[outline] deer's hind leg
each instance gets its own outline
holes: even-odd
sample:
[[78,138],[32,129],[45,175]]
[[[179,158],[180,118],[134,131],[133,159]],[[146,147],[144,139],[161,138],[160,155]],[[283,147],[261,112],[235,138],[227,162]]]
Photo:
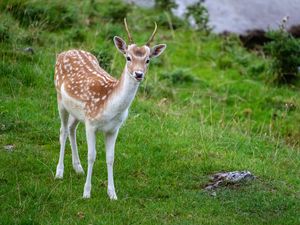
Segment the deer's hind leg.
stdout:
[[56,175],[55,178],[60,179],[64,178],[63,177],[64,169],[64,161],[65,145],[68,134],[68,120],[69,114],[62,104],[60,100],[58,100],[58,108],[61,121],[60,136],[60,151],[59,160],[56,171]]
[[94,127],[90,126],[90,125],[87,121],[85,125],[86,127],[86,133],[88,149],[88,167],[85,185],[84,188],[83,198],[90,198],[91,188],[91,179],[92,175],[93,167],[96,157],[96,131]]
[[72,164],[74,169],[76,173],[80,174],[84,174],[84,171],[81,165],[80,159],[79,157],[77,145],[76,140],[76,130],[79,122],[76,118],[71,115],[70,114],[68,124],[69,134],[69,138],[71,146],[72,152]]

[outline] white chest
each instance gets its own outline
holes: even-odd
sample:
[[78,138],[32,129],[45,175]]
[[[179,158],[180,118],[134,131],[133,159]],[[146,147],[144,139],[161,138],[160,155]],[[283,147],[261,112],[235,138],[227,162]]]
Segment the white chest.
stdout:
[[65,92],[63,85],[62,86],[61,91],[62,103],[65,109],[73,116],[77,119],[81,121],[83,121],[85,120],[85,116],[84,103],[77,100],[68,95],[69,94]]
[[[123,124],[126,119],[128,115],[128,107],[124,110],[117,110],[116,104],[112,104],[108,104],[106,109],[103,111],[94,119],[91,122],[93,125],[95,127],[100,131],[106,132],[115,130],[119,128]],[[65,92],[63,88],[62,89],[61,95],[62,97],[62,103],[63,105],[72,116],[83,122],[87,119],[85,110],[84,103],[77,100],[71,97]],[[110,102],[114,103],[114,101]]]
[[101,119],[97,120],[95,120],[93,124],[97,127],[99,131],[107,132],[112,131],[119,129],[126,119],[128,115],[128,109],[126,110],[113,115],[111,113],[110,115],[105,113],[105,112],[102,114]]

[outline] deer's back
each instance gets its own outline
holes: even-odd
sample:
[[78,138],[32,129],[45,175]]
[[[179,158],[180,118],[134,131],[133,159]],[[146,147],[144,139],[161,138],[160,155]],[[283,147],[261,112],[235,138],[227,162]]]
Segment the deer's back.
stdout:
[[55,86],[59,96],[63,98],[63,94],[67,97],[69,101],[73,100],[82,104],[85,116],[94,117],[100,112],[112,92],[113,88],[118,85],[118,80],[115,79],[99,66],[98,62],[95,56],[88,52],[80,50],[70,50],[65,52],[60,53],[57,57],[55,68]]

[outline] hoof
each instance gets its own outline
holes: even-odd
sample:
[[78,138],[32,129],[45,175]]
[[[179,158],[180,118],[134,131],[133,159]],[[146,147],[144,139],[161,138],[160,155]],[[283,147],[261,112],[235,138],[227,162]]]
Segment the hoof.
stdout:
[[77,174],[82,174],[80,175],[84,174],[84,171],[81,165],[79,164],[75,164],[77,165],[73,165],[73,167],[75,171]]
[[85,199],[89,199],[90,197],[90,193],[88,193],[84,192],[83,195],[84,200]]
[[114,190],[108,190],[108,192],[107,192],[110,199],[111,200],[117,200],[117,196]]
[[85,184],[83,195],[83,198],[86,199],[90,198],[91,194],[90,195],[91,191],[91,187],[92,186],[88,185]]
[[57,168],[56,172],[55,179],[62,179],[63,177],[64,169],[62,168]]

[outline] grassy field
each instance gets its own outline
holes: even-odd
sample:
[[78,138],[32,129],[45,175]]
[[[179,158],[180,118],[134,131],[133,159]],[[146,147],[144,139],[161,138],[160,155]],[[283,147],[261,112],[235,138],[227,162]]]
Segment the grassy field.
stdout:
[[[6,1],[0,3],[0,166],[0,224],[179,224],[300,224],[300,85],[276,87],[266,82],[269,60],[260,52],[247,52],[235,37],[220,37],[191,30],[183,23],[160,11],[146,10],[103,2],[90,3],[83,1],[63,1]],[[82,199],[85,177],[76,175],[72,168],[70,146],[66,150],[64,180],[55,180],[54,176],[59,154],[59,122],[53,78],[56,53],[72,48],[79,48],[91,51],[99,58],[100,64],[117,78],[121,72],[125,62],[113,45],[112,38],[115,34],[126,38],[122,22],[124,12],[128,19],[128,23],[138,44],[143,44],[152,31],[154,19],[159,23],[159,30],[155,43],[165,43],[169,46],[163,56],[152,62],[146,80],[141,86],[130,110],[129,118],[120,131],[116,146],[115,163],[115,184],[119,201],[110,201],[106,193],[107,179],[104,147],[102,134],[98,134],[97,155],[92,181],[93,186],[91,199]],[[241,185],[223,187],[217,190],[217,196],[212,196],[203,189],[211,174],[222,171],[248,170],[258,177],[255,181]],[[81,124],[78,131],[78,144],[80,157],[85,171],[87,167],[87,153],[84,128]],[[4,150],[5,145],[14,145],[13,151]],[[32,47],[34,54],[23,50],[28,47]],[[174,29],[169,29],[172,22]]]

